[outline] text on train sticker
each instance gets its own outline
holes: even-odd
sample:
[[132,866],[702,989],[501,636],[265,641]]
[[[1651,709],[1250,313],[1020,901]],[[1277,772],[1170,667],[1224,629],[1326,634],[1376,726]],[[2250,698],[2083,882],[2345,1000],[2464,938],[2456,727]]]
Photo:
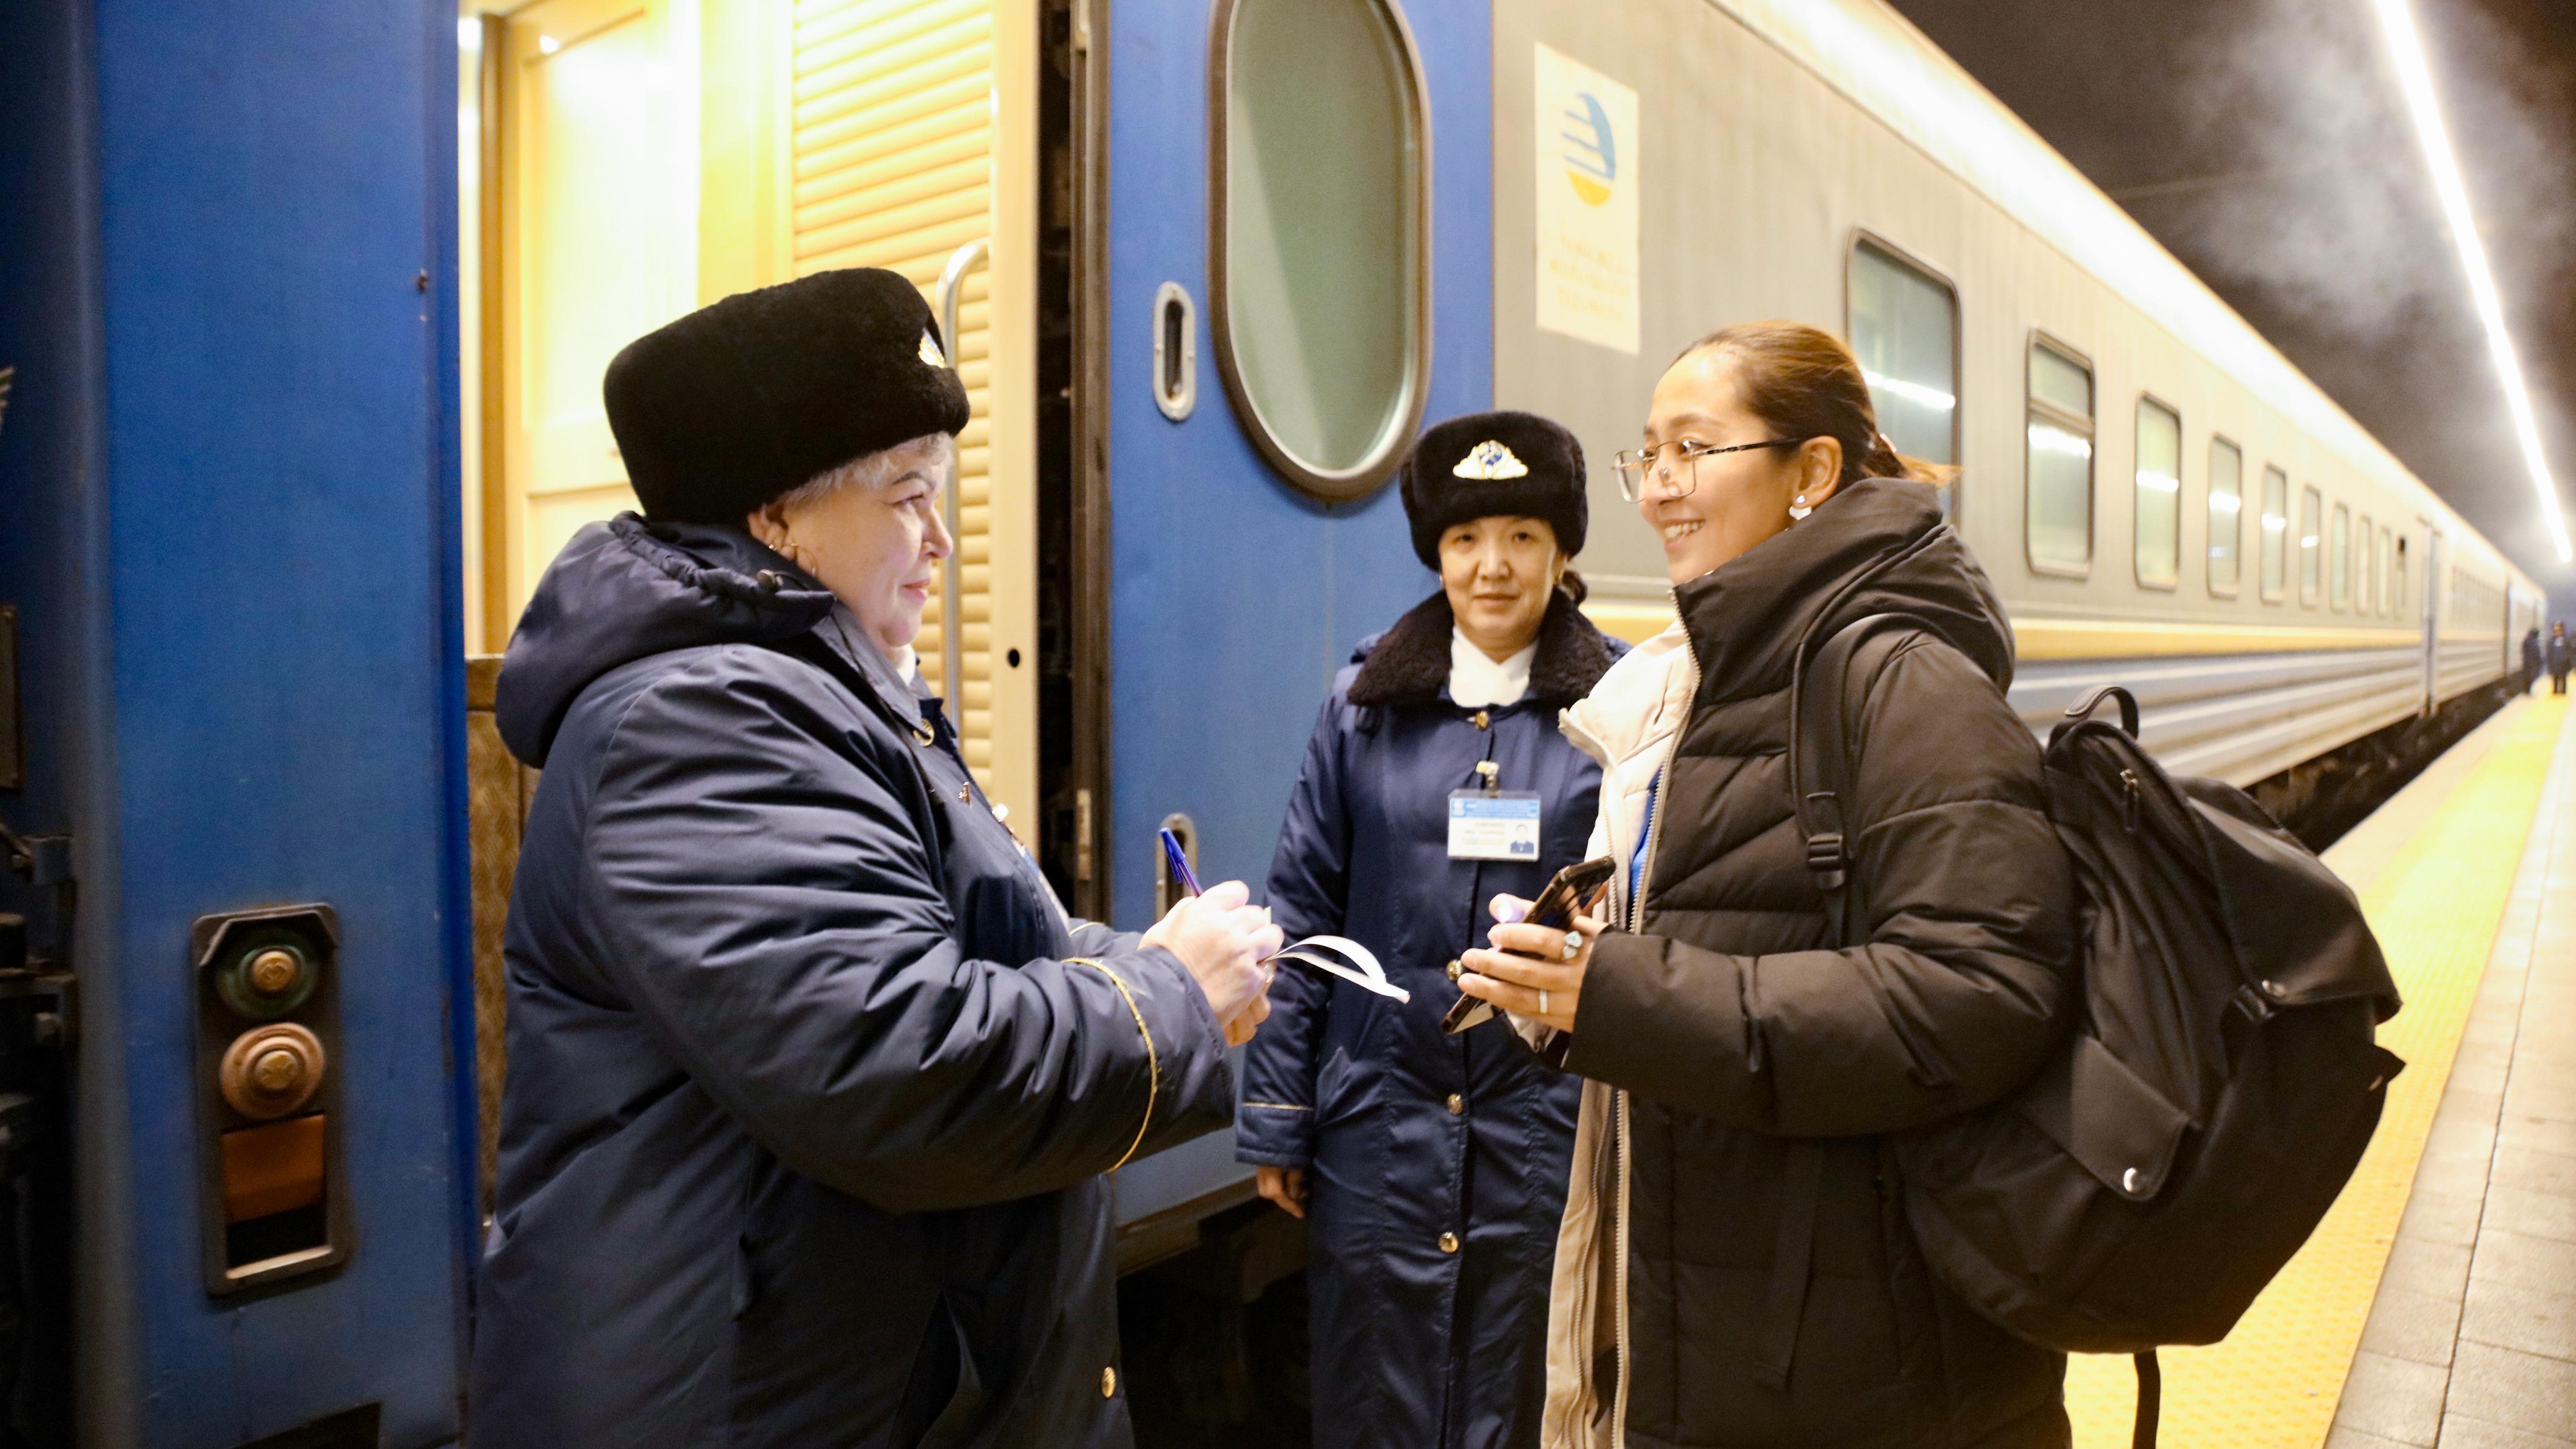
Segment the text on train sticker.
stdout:
[[1538,327],[1633,355],[1639,351],[1639,294],[1638,101],[1636,93],[1542,44],[1535,46],[1536,198],[1536,319]]

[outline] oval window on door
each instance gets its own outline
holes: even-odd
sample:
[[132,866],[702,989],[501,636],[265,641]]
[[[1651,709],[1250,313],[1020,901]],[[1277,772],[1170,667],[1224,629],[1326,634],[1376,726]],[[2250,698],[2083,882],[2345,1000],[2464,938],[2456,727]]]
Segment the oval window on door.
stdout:
[[1212,44],[1212,312],[1220,372],[1240,419],[1262,453],[1293,485],[1327,502],[1358,498],[1384,482],[1404,456],[1422,416],[1429,350],[1428,117],[1423,76],[1408,28],[1393,0],[1218,0]]

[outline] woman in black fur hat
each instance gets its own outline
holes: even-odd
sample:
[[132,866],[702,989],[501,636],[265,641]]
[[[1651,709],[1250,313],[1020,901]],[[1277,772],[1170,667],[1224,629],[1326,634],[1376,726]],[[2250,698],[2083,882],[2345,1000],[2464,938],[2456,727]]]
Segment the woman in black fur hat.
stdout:
[[1110,1170],[1225,1124],[1233,1101],[1225,1049],[1254,1029],[1277,936],[1237,881],[1218,884],[1140,937],[1068,920],[970,776],[942,702],[923,697],[905,664],[948,539],[937,504],[969,403],[917,290],[895,272],[851,268],[730,297],[638,339],[607,370],[604,402],[644,512],[583,530],[550,567],[514,636],[499,681],[500,732],[516,755],[545,772],[529,814],[507,929],[509,1070],[502,1111],[495,1210],[478,1284],[471,1397],[477,1446],[787,1449],[826,1444],[1125,1447],[1133,1442],[1116,1341]]
[[1403,472],[1402,495],[1417,551],[1441,587],[1384,633],[1362,642],[1322,709],[1268,881],[1268,902],[1289,937],[1341,933],[1371,947],[1412,1000],[1404,1005],[1313,972],[1283,972],[1271,985],[1272,1019],[1248,1051],[1237,1155],[1258,1166],[1261,1194],[1309,1223],[1315,1442],[1348,1449],[1490,1446],[1535,1443],[1545,1386],[1543,1341],[1550,1268],[1580,1086],[1537,1063],[1498,1020],[1450,1037],[1440,1030],[1464,953],[1485,941],[1483,903],[1499,892],[1533,897],[1553,871],[1579,859],[1595,813],[1599,768],[1558,733],[1558,710],[1585,695],[1625,647],[1601,634],[1577,608],[1583,586],[1567,565],[1583,544],[1587,520],[1582,450],[1567,430],[1534,415],[1501,411],[1453,419],[1426,432]]

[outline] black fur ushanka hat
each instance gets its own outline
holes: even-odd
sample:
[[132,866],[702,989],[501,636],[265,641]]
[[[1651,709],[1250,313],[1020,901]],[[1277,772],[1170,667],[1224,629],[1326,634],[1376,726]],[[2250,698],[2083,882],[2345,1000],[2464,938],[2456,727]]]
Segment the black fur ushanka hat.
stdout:
[[1437,573],[1440,536],[1452,525],[1481,517],[1500,515],[1541,518],[1550,522],[1564,556],[1572,557],[1583,549],[1588,519],[1585,466],[1580,443],[1567,429],[1545,418],[1518,411],[1494,411],[1457,417],[1437,424],[1423,433],[1401,473],[1401,495],[1418,557]]
[[739,525],[752,511],[820,474],[864,456],[934,432],[960,433],[971,418],[964,385],[944,352],[926,301],[905,277],[883,269],[841,269],[727,297],[634,340],[611,361],[602,386],[608,419],[645,516],[657,521]]

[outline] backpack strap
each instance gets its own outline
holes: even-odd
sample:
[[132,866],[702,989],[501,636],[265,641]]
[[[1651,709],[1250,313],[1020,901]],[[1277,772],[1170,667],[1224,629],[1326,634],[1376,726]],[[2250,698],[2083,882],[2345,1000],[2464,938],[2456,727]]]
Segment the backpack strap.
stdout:
[[[1844,804],[1850,776],[1848,712],[1849,682],[1865,648],[1881,663],[1910,637],[1930,631],[1920,621],[1898,614],[1877,614],[1844,626],[1814,648],[1812,639],[1802,641],[1793,670],[1788,745],[1789,775],[1808,862],[1826,898],[1832,938],[1838,944],[1850,944],[1850,876],[1853,863]],[[1755,1368],[1774,1390],[1786,1390],[1812,1275],[1815,1230],[1821,1202],[1826,1150],[1813,1142],[1789,1142],[1774,1266],[1756,1342]]]
[[2156,1449],[2160,1415],[2161,1371],[2156,1351],[2150,1350],[2132,1356],[2138,1385],[2136,1416],[2134,1420],[2132,1449]]
[[1840,628],[1820,642],[1802,640],[1793,669],[1786,759],[1794,802],[1809,868],[1826,900],[1835,945],[1853,945],[1850,879],[1853,863],[1847,808],[1852,770],[1849,711],[1853,673],[1865,650],[1874,670],[1910,637],[1934,632],[1920,620],[1901,614],[1885,613],[1866,616]]
[[1809,1141],[1787,1142],[1788,1158],[1773,1271],[1755,1346],[1755,1369],[1771,1389],[1786,1392],[1811,1278],[1815,1228],[1820,1208],[1825,1149]]

